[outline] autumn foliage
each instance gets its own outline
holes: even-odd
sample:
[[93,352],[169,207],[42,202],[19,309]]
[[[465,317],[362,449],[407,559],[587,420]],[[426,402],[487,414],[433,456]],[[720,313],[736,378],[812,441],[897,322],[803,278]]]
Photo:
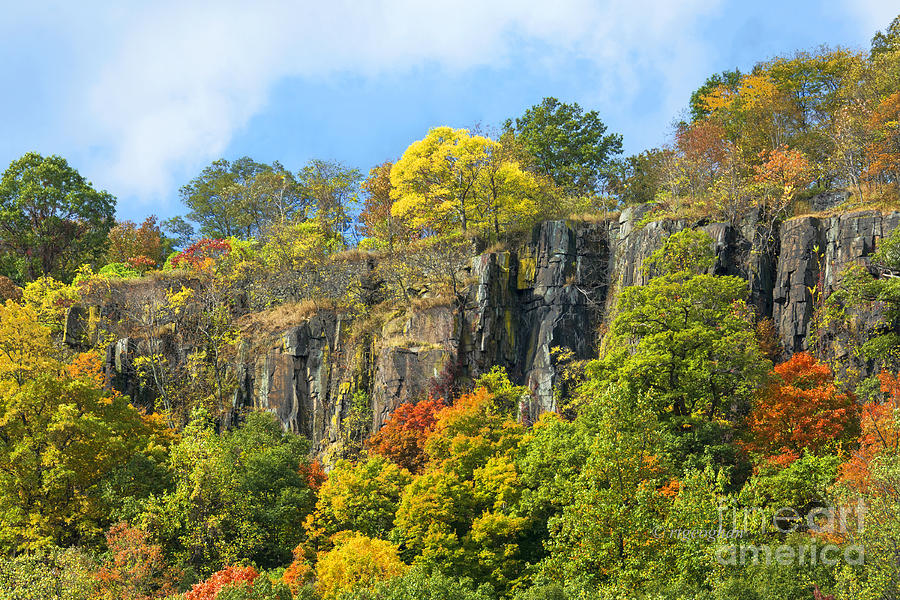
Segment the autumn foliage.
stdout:
[[896,419],[896,411],[900,410],[900,374],[880,373],[879,378],[881,391],[888,398],[883,402],[868,402],[860,408],[860,420],[861,432],[858,448],[852,452],[851,457],[841,468],[841,480],[851,487],[860,490],[865,489],[870,476],[870,467],[873,460],[882,453],[896,453],[900,446],[900,424]]
[[866,150],[870,161],[868,173],[870,177],[894,181],[896,186],[900,187],[900,92],[896,92],[883,100],[872,114],[870,124],[875,134],[873,140]]
[[761,390],[757,403],[748,419],[751,440],[748,444],[749,450],[783,464],[793,462],[804,450],[816,453],[830,449],[851,436],[857,427],[857,412],[853,397],[849,394],[838,392],[831,369],[807,353],[801,352],[793,355],[790,360],[775,367],[771,382]]
[[771,187],[784,203],[793,198],[796,193],[809,185],[813,178],[810,163],[802,151],[781,146],[775,150],[759,153],[763,163],[755,167],[755,182]]
[[430,398],[414,403],[403,404],[397,408],[379,432],[369,440],[369,448],[412,472],[420,471],[426,460],[424,450],[426,441],[435,426],[437,413],[446,407],[443,399]]
[[194,585],[191,590],[185,594],[185,600],[214,600],[218,595],[221,590],[227,586],[233,586],[248,585],[252,583],[259,574],[253,566],[246,567],[230,566],[217,572],[205,581]]
[[226,239],[222,239],[204,238],[192,244],[187,248],[174,256],[171,260],[172,266],[178,266],[184,263],[190,268],[199,269],[208,268],[214,264],[217,259],[227,255],[231,250],[231,243]]
[[287,568],[282,576],[282,580],[294,593],[302,586],[310,582],[314,579],[314,569],[311,565],[312,561],[308,558],[305,546],[301,544],[293,550],[293,561]]
[[361,534],[348,532],[335,538],[335,549],[319,556],[316,572],[317,576],[317,589],[324,600],[331,600],[360,587],[369,586],[377,582],[401,575],[406,569],[406,565],[399,559],[397,547],[386,541],[367,537]]
[[109,245],[107,256],[110,263],[126,263],[137,270],[142,272],[154,267],[163,261],[164,257],[163,235],[155,216],[150,216],[144,220],[140,226],[130,221],[121,221],[109,231],[108,237]]
[[301,467],[301,474],[305,479],[310,489],[317,492],[322,486],[328,477],[321,462],[317,459],[311,462],[303,464]]
[[103,591],[101,598],[112,600],[145,600],[169,596],[174,593],[178,574],[166,564],[161,547],[150,543],[146,533],[125,523],[119,523],[111,528],[106,536],[109,550],[109,558],[105,561],[96,575]]
[[99,389],[105,388],[107,382],[107,378],[104,372],[102,362],[98,353],[94,352],[84,352],[76,355],[67,367],[68,375],[73,379],[80,379],[91,382]]

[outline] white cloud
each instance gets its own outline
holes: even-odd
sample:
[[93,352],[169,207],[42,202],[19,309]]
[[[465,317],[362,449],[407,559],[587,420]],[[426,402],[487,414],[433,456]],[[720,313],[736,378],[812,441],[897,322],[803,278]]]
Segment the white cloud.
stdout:
[[295,3],[266,0],[255,2],[156,2],[136,11],[123,9],[102,15],[82,38],[86,47],[77,52],[85,79],[69,110],[86,147],[99,148],[102,161],[89,169],[116,193],[158,198],[171,188],[173,170],[196,167],[221,154],[236,131],[263,108],[274,85],[287,77],[317,77],[346,72],[370,77],[432,64],[454,72],[481,66],[506,66],[519,42],[534,42],[550,50],[546,60],[581,58],[596,66],[606,84],[596,91],[598,98],[626,105],[638,88],[641,70],[652,69],[661,74],[662,110],[670,110],[675,100],[664,96],[674,88],[668,84],[696,64],[703,49],[690,32],[695,21],[715,8],[716,0],[607,2],[583,0],[528,2],[521,0],[461,0],[439,3],[410,0],[311,2]]
[[848,13],[854,16],[861,34],[865,37],[872,37],[876,31],[885,29],[900,12],[900,7],[895,0],[845,0],[846,9]]
[[[509,67],[522,58],[522,47],[533,48],[528,56],[547,70],[559,65],[569,78],[573,64],[586,65],[584,97],[574,99],[601,110],[606,120],[627,124],[626,134],[631,142],[653,143],[694,87],[710,72],[718,69],[716,47],[704,27],[727,11],[725,0],[491,0],[458,0],[432,3],[426,0],[240,1],[177,0],[76,3],[50,0],[39,3],[13,2],[0,13],[0,39],[23,31],[41,49],[44,37],[66,50],[38,64],[39,71],[56,61],[66,73],[53,88],[54,98],[34,98],[43,107],[30,119],[43,120],[48,102],[55,113],[45,119],[40,131],[30,123],[20,126],[52,140],[56,149],[80,156],[79,168],[99,184],[121,196],[133,196],[152,202],[168,197],[177,181],[223,153],[249,119],[265,110],[273,88],[287,78],[316,78],[347,74],[371,78],[400,75],[426,66],[460,74],[477,67]],[[896,14],[895,0],[838,0],[844,4],[822,8],[847,15],[865,40]]]

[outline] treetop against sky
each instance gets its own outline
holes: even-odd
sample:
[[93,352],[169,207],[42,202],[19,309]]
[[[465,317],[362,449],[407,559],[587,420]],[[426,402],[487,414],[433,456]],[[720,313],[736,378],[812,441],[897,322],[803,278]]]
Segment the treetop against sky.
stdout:
[[341,160],[364,172],[385,160],[398,158],[407,146],[434,126],[498,125],[549,95],[598,111],[611,131],[623,134],[626,154],[662,143],[690,95],[710,73],[736,68],[746,70],[762,58],[826,43],[861,48],[896,15],[896,3],[885,1],[773,2],[748,3],[720,1],[593,3],[577,0],[550,3],[502,1],[485,4],[467,0],[447,5],[386,1],[361,6],[352,2],[310,3],[257,2],[252,4],[159,2],[141,6],[109,5],[105,3],[5,3],[0,24],[0,75],[14,93],[0,96],[0,163],[6,164],[29,151],[63,155],[98,189],[108,190],[119,198],[118,216],[138,220],[152,211],[165,218],[182,212],[177,189],[215,159],[248,156],[267,163],[277,160],[293,171],[312,158]]

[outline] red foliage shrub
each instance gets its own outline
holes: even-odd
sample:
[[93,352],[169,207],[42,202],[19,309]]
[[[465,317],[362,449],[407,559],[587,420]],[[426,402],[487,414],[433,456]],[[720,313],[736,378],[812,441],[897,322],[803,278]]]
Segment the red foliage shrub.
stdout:
[[138,256],[128,258],[126,262],[129,266],[138,271],[143,273],[153,268],[157,265],[157,262],[151,258],[145,255],[140,255]]
[[230,566],[212,575],[208,580],[194,585],[191,590],[185,594],[185,600],[214,600],[222,589],[227,586],[247,585],[252,583],[259,575],[254,567],[244,567]]
[[172,258],[171,265],[176,266],[183,262],[187,263],[191,268],[202,268],[210,265],[217,259],[227,255],[231,250],[231,245],[229,241],[225,239],[220,239],[204,238],[196,242]]
[[368,444],[370,449],[412,472],[417,472],[424,464],[426,458],[424,452],[425,442],[433,429],[436,421],[435,415],[447,406],[442,399],[429,398],[415,403],[402,404],[394,411],[380,431],[369,439]]

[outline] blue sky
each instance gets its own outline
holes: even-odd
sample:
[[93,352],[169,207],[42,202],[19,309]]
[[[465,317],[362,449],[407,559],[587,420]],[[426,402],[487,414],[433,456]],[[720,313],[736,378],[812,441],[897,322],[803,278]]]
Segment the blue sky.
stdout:
[[598,2],[588,1],[464,0],[436,3],[419,0],[300,2],[273,1],[31,2],[0,0],[0,166],[30,151],[62,155],[97,186],[119,197],[119,217],[138,220],[153,212],[163,218],[183,213],[176,190],[215,158],[249,156],[264,162],[278,160],[294,171],[310,158],[336,159],[363,170],[399,154],[432,126],[496,125],[550,95],[598,111],[611,130],[623,134],[627,153],[664,143],[690,94],[710,73],[737,67],[747,69],[761,59],[823,44],[867,49],[871,36],[900,12],[895,1],[868,0],[756,2],[713,0]]

